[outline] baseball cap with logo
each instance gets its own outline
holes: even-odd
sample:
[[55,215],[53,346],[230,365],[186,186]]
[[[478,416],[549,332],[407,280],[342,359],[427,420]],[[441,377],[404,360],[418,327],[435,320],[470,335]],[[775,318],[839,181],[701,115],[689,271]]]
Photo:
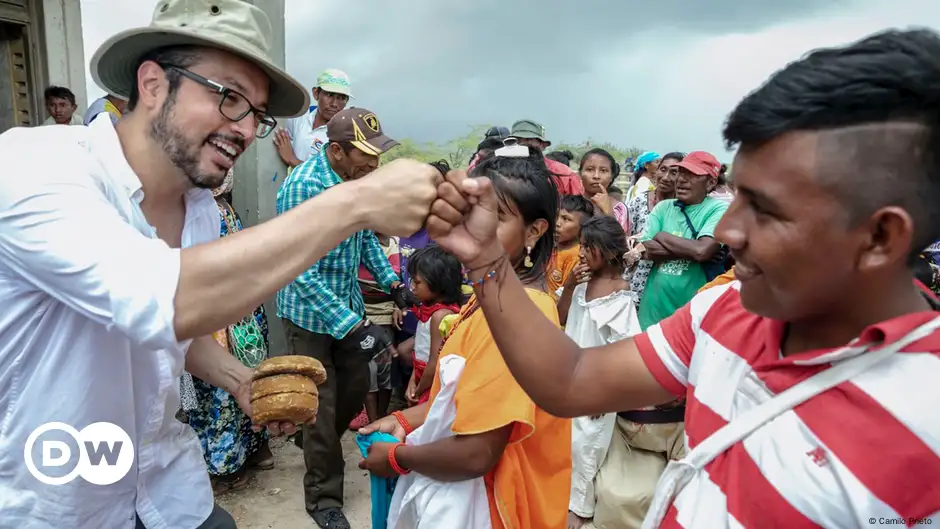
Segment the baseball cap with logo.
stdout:
[[532,120],[519,120],[512,125],[510,137],[521,139],[537,139],[547,143],[549,146],[552,143],[545,138],[545,128],[540,124]]
[[684,168],[696,175],[702,176],[707,175],[715,178],[719,175],[721,164],[715,156],[707,152],[701,151],[692,151],[684,157],[683,161],[678,163],[677,166]]
[[95,82],[108,93],[127,98],[136,83],[138,64],[144,55],[161,48],[175,46],[204,46],[232,53],[258,66],[271,80],[267,113],[281,117],[295,117],[308,112],[309,96],[307,89],[275,63],[272,58],[272,47],[275,41],[270,21],[263,10],[242,0],[160,0],[156,5],[150,26],[132,29],[114,35],[98,48],[90,61],[90,71]]
[[318,76],[315,88],[318,88],[327,92],[341,94],[345,95],[352,98],[350,81],[348,75],[343,71],[336,69],[326,69]]
[[348,108],[337,113],[327,124],[327,136],[331,142],[349,142],[364,153],[377,156],[386,152],[399,143],[385,135],[377,117],[373,112],[362,108]]

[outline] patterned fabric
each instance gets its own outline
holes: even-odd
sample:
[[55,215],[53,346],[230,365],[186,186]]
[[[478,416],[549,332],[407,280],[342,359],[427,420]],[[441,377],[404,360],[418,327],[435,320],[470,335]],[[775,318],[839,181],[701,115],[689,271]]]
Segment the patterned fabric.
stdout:
[[[649,194],[653,191],[647,190],[640,193],[628,203],[628,207],[630,215],[631,229],[630,236],[637,236],[645,231],[650,210],[649,205]],[[631,280],[631,290],[637,294],[637,308],[642,302],[643,295],[648,277],[653,267],[653,262],[648,260],[641,260],[637,264]]]
[[[194,391],[198,405],[188,413],[189,423],[199,438],[209,473],[214,476],[221,476],[231,474],[241,469],[249,456],[255,453],[267,437],[266,431],[256,432],[251,431],[251,420],[239,407],[234,397],[224,390],[213,386],[199,379],[193,379]],[[236,231],[240,231],[242,227],[241,221],[222,199],[217,199],[220,216],[220,233],[222,237],[229,234],[228,225],[234,226]],[[261,329],[266,349],[268,345],[268,326],[263,306],[259,306],[253,314]],[[217,342],[229,351],[226,329],[212,333]]]
[[218,187],[212,190],[213,197],[217,198],[232,192],[234,185],[234,174],[233,169],[229,169],[227,172],[222,184]]
[[940,297],[940,241],[936,241],[925,249],[922,254],[928,263],[931,269],[933,277],[933,280],[931,284],[927,286],[936,294]]
[[[278,315],[311,332],[330,335],[338,339],[343,338],[363,317],[365,308],[358,282],[359,263],[364,264],[385,291],[390,293],[390,285],[398,279],[373,231],[360,231],[345,240],[290,284],[277,294]],[[277,193],[277,213],[282,214],[343,181],[330,166],[325,147],[315,156],[297,167],[287,178]]]
[[180,385],[181,411],[188,412],[197,408],[198,400],[194,386],[194,379],[189,373],[184,371],[183,375],[180,378]]

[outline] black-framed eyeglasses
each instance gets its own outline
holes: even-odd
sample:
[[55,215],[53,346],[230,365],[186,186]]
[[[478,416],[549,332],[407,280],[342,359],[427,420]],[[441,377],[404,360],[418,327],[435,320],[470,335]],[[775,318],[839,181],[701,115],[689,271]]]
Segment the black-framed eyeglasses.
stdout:
[[223,116],[234,122],[240,121],[249,115],[254,115],[257,122],[256,137],[263,138],[269,135],[277,126],[277,120],[264,111],[253,106],[244,95],[217,82],[203,77],[184,68],[170,64],[160,64],[163,69],[173,69],[189,79],[213,90],[221,96],[218,109]]

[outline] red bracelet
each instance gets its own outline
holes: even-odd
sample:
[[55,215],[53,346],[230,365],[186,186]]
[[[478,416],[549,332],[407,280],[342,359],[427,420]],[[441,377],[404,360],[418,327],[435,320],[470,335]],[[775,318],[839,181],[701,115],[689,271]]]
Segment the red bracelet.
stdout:
[[401,411],[397,411],[392,414],[405,431],[406,435],[411,433],[415,430],[410,424]]
[[398,443],[390,448],[388,452],[388,457],[390,465],[395,472],[402,476],[410,473],[410,470],[405,469],[398,463],[396,458],[395,453],[398,447],[404,446],[404,443]]

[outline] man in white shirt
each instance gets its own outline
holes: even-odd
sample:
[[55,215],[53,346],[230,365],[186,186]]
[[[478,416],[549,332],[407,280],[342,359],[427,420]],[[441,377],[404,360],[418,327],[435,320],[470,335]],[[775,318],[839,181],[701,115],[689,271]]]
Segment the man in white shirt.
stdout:
[[349,78],[345,72],[335,69],[326,69],[318,76],[317,83],[312,92],[316,104],[311,106],[306,114],[288,121],[285,129],[279,129],[275,134],[274,142],[279,155],[290,170],[317,153],[328,142],[327,123],[336,113],[344,109],[352,96]]
[[[7,161],[0,192],[0,389],[0,528],[232,528],[235,522],[215,505],[200,445],[192,430],[175,419],[180,399],[177,379],[183,371],[229,391],[250,415],[250,371],[212,339],[210,333],[237,321],[323,257],[334,245],[363,228],[400,235],[415,232],[426,218],[441,175],[433,167],[413,161],[396,161],[359,180],[342,184],[275,219],[219,240],[219,218],[210,189],[219,185],[242,152],[277,126],[273,116],[301,115],[308,106],[307,90],[272,62],[266,44],[274,41],[269,20],[258,7],[236,0],[161,0],[149,27],[125,31],[106,41],[90,60],[91,75],[105,91],[128,97],[127,112],[117,124],[98,118],[87,127],[14,128],[0,136],[0,158]],[[91,424],[110,422],[128,435],[132,461],[118,472],[99,444],[79,442]],[[49,441],[65,442],[74,457],[58,454],[65,464],[55,464]],[[30,438],[37,428],[54,421],[69,426]],[[273,424],[271,433],[294,432],[294,425]],[[383,200],[363,204],[359,197],[382,194]],[[95,485],[102,472],[114,472],[113,479]]]

